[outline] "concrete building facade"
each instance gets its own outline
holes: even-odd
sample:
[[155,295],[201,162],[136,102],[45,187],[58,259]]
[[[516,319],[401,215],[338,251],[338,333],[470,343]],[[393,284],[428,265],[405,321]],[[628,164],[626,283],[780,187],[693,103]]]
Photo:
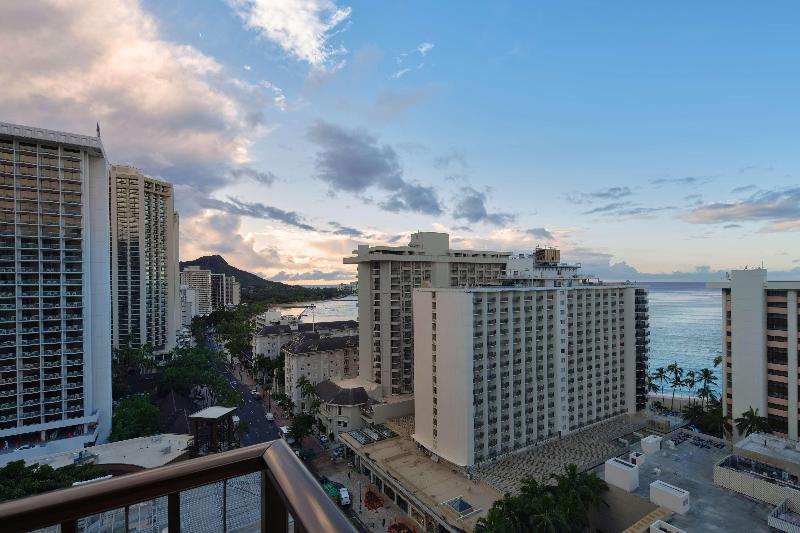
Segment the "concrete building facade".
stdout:
[[181,307],[181,326],[191,328],[192,318],[199,315],[199,294],[197,289],[189,287],[185,285],[180,285],[179,291]]
[[0,461],[71,450],[105,440],[111,430],[111,334],[108,165],[100,138],[0,123],[0,442],[8,451],[26,443],[37,447],[0,455]]
[[767,416],[774,432],[793,440],[798,440],[798,369],[798,301],[800,297],[800,281],[768,281],[766,269],[731,270],[729,281],[708,283],[708,287],[722,289],[723,359],[723,412],[735,419],[750,408],[758,409],[761,416]]
[[421,232],[412,234],[408,245],[393,247],[360,245],[352,257],[344,258],[344,263],[358,265],[358,281],[360,372],[361,377],[381,384],[384,396],[413,393],[414,388],[414,343],[412,301],[412,290],[419,287],[469,287],[496,281],[505,270],[508,253],[488,251],[452,250],[449,246],[449,237],[446,233]]
[[197,291],[198,311],[199,315],[209,315],[212,311],[212,276],[211,271],[202,269],[197,266],[186,266],[180,273],[180,284],[189,288]]
[[534,256],[518,256],[509,260],[508,271],[500,286],[453,288],[421,288],[414,291],[415,363],[415,440],[429,451],[459,466],[467,466],[568,433],[605,419],[644,408],[646,401],[646,370],[646,352],[637,351],[637,337],[648,337],[646,290],[628,283],[605,283],[579,275],[578,265],[566,265],[554,260],[538,259]]
[[358,337],[354,336],[322,337],[319,333],[303,333],[294,337],[290,343],[283,347],[283,351],[285,358],[285,393],[294,401],[297,413],[308,410],[310,406],[308,398],[304,396],[297,386],[298,381],[303,375],[313,386],[325,380],[337,381],[356,377],[358,372]]
[[111,203],[112,299],[112,346],[118,348],[128,345],[136,347],[148,344],[154,347],[156,353],[168,352],[175,347],[176,333],[180,326],[179,267],[178,255],[179,221],[174,209],[174,192],[171,184],[147,176],[132,166],[112,165],[109,182]]

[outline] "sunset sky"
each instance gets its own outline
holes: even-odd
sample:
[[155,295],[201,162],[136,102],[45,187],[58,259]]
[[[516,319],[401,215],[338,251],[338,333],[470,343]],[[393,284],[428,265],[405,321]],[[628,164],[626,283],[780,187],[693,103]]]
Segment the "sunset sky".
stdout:
[[275,280],[311,285],[354,280],[354,270],[341,262],[359,243],[405,244],[410,231],[449,231],[453,247],[523,251],[538,244],[561,246],[564,259],[583,262],[585,269],[610,279],[718,279],[723,270],[763,264],[777,277],[800,277],[800,5],[796,2],[470,2],[286,0],[31,0],[2,6],[0,120],[93,135],[98,121],[109,158],[174,183],[181,220],[181,259],[218,252],[235,265]]

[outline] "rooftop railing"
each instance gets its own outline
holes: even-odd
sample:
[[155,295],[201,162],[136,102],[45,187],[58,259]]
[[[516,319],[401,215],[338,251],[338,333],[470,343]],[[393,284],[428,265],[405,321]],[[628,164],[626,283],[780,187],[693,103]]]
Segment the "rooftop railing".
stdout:
[[[294,530],[301,532],[356,532],[355,528],[283,440],[271,442],[189,460],[121,476],[7,502],[0,505],[0,522],[4,533],[27,532],[59,524],[61,533],[77,532],[79,520],[99,514],[122,509],[127,517],[131,506],[163,497],[167,498],[166,526],[169,533],[179,533],[181,528],[181,493],[190,490],[257,472],[261,472],[260,513],[260,531],[268,533],[288,531],[290,514],[294,521]],[[221,517],[226,512],[224,505],[218,510]]]

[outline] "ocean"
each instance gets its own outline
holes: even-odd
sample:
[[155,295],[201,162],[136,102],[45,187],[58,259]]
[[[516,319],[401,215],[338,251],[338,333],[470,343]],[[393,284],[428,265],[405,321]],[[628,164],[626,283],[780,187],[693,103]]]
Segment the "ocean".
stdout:
[[[651,341],[649,359],[650,373],[659,367],[666,367],[675,360],[685,371],[692,370],[698,371],[705,367],[712,368],[721,384],[720,368],[713,368],[713,360],[721,351],[721,297],[719,289],[707,289],[704,283],[688,282],[651,282],[643,283],[649,290]],[[305,314],[303,320],[309,322],[313,319],[318,322],[340,320],[358,320],[357,298],[353,295],[341,299],[313,302],[317,306]],[[284,313],[300,314],[302,308],[286,307]],[[671,389],[665,385],[665,392],[671,393]],[[713,388],[719,394],[719,386]]]
[[[685,371],[692,370],[697,371],[706,367],[714,370],[719,384],[711,388],[719,395],[721,380],[721,367],[713,368],[713,359],[721,353],[722,332],[721,315],[721,291],[717,289],[707,289],[705,283],[687,282],[652,282],[643,284],[649,289],[650,336],[649,372],[653,372],[657,368],[666,367],[674,361]],[[670,394],[671,390],[665,383],[665,393]],[[680,392],[688,393],[688,389]]]

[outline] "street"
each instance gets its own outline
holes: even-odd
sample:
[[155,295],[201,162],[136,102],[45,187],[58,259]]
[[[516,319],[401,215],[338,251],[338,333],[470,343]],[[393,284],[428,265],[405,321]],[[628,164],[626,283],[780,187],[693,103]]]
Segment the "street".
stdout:
[[[243,447],[274,440],[279,438],[279,429],[275,422],[266,420],[266,411],[262,402],[253,398],[250,389],[253,385],[243,384],[229,368],[225,367],[221,372],[231,385],[242,393],[243,404],[236,413],[240,420],[246,422],[249,428],[248,433],[242,437],[241,443]],[[214,350],[218,349],[212,335],[207,335],[206,340],[208,347]]]

